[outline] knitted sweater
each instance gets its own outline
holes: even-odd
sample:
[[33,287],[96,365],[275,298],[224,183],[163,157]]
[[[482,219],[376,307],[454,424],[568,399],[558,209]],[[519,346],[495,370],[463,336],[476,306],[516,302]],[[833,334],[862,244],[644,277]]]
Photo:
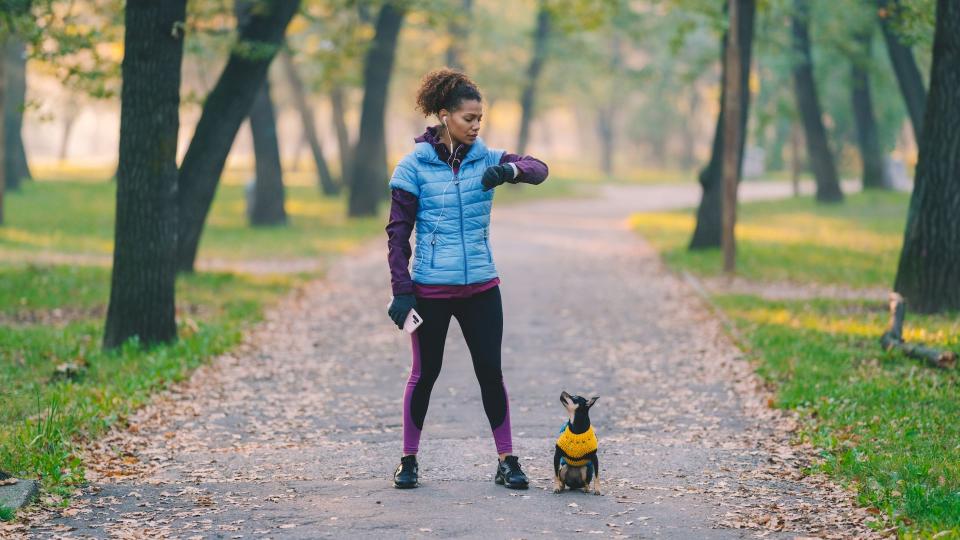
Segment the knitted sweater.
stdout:
[[563,460],[567,465],[579,467],[586,464],[590,461],[584,457],[598,449],[598,441],[592,426],[584,433],[576,434],[571,431],[570,424],[568,421],[562,429],[558,438],[556,444],[564,454]]

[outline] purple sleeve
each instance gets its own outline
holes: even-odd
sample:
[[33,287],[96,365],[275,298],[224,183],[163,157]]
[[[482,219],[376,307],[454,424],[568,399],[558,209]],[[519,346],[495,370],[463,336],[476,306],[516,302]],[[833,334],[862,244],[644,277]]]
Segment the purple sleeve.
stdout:
[[385,229],[388,236],[388,261],[390,269],[392,292],[394,296],[402,294],[413,294],[413,283],[408,268],[411,253],[410,238],[414,227],[419,201],[416,196],[402,189],[393,188],[389,221]]
[[546,164],[540,160],[528,155],[521,156],[516,154],[504,153],[500,160],[500,164],[512,163],[518,168],[518,176],[509,182],[514,183],[522,182],[536,185],[542,183],[548,177],[548,168]]

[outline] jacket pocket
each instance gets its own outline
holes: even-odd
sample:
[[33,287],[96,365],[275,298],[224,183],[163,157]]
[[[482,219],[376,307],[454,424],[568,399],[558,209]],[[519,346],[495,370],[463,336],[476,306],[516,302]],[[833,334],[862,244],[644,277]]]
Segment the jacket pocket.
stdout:
[[488,262],[492,264],[492,254],[489,243],[488,236],[489,236],[487,226],[484,229],[484,245],[486,249],[487,253]]
[[430,258],[430,268],[433,269],[435,268],[436,241],[435,236],[431,239],[430,246],[431,255]]

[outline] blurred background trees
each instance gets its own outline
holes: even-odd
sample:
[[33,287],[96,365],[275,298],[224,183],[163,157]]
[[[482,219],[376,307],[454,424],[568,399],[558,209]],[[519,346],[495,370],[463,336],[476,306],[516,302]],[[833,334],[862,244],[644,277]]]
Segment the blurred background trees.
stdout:
[[[185,16],[169,31],[183,34],[176,141],[176,269],[193,273],[210,208],[222,181],[247,185],[243,213],[251,226],[286,226],[293,218],[286,200],[288,187],[306,182],[327,198],[345,198],[347,217],[380,215],[390,167],[434,119],[423,119],[413,108],[413,95],[423,73],[445,64],[462,68],[479,83],[486,99],[483,135],[489,145],[536,155],[550,163],[552,178],[577,183],[698,180],[703,191],[689,248],[712,249],[720,244],[723,50],[727,26],[724,0],[652,0],[641,2],[566,0],[241,0],[189,0]],[[841,179],[857,179],[865,189],[909,189],[925,129],[927,92],[938,6],[934,0],[740,0],[742,77],[740,161],[743,179],[815,179],[818,201],[842,202]],[[38,173],[80,167],[110,178],[125,171],[119,151],[126,137],[160,137],[159,133],[120,130],[123,116],[121,62],[125,57],[125,3],[121,0],[3,0],[3,189],[12,190]]]

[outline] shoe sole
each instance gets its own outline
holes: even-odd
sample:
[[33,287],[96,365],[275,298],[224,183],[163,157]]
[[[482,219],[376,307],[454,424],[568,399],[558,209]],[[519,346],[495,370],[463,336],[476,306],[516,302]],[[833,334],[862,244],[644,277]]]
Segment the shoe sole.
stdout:
[[497,476],[495,479],[495,484],[499,485],[503,485],[510,489],[528,489],[529,485],[527,484],[518,485],[514,484],[507,484],[502,477]]
[[395,483],[394,482],[394,487],[398,489],[411,489],[419,487],[419,483],[408,485],[403,485]]

